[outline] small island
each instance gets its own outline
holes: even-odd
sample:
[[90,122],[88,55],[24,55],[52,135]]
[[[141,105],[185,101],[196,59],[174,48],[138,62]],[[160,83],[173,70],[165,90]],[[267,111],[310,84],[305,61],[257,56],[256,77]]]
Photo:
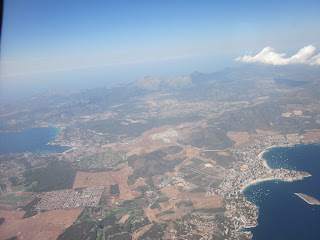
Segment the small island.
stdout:
[[294,194],[298,196],[309,204],[314,205],[320,205],[320,201],[314,198],[302,193],[296,193]]

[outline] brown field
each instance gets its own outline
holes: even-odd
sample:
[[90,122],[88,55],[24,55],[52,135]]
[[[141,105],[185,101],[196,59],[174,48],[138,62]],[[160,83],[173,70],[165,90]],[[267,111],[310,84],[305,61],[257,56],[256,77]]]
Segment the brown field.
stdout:
[[176,198],[178,199],[183,197],[182,193],[177,189],[172,187],[163,187],[165,188],[161,188],[161,192],[167,196],[167,197],[172,198]]
[[188,161],[193,158],[197,158],[206,162],[212,162],[214,165],[216,162],[214,160],[206,158],[201,157],[200,154],[200,150],[196,149],[188,148],[184,146],[180,146],[184,148],[183,149],[182,154],[183,152],[185,157],[186,155],[187,159],[186,159],[174,168],[175,172],[178,172],[180,167],[184,165],[194,164],[193,163],[193,162]]
[[230,156],[230,154],[226,152],[220,151],[216,153],[219,155],[224,156]]
[[[187,201],[191,199],[193,198],[191,197],[200,197],[204,194],[181,193],[178,189],[170,187],[165,187],[161,189],[162,193],[166,195],[168,197],[172,199],[168,201],[160,203],[159,204],[161,208],[161,212],[158,211],[158,209],[153,210],[149,209],[145,210],[146,215],[151,218],[155,221],[159,222],[163,222],[167,220],[172,219],[171,220],[180,218],[189,213],[192,208],[193,210],[193,206],[187,207],[182,206],[178,208],[177,209],[176,204],[182,201]],[[156,217],[156,214],[169,210],[174,212],[175,213],[168,214],[161,216]]]
[[159,213],[161,212],[156,208],[157,209],[152,209],[149,207],[148,207],[144,209],[144,212],[146,216],[147,216],[150,222],[155,221],[155,222],[159,222],[159,219],[155,216]]
[[[163,212],[169,210],[176,212],[171,214],[165,215],[158,217],[158,221],[164,221],[170,219],[175,219],[180,218],[185,215],[189,213],[194,207],[183,207],[176,208],[175,204],[182,201],[187,201],[191,200],[195,209],[206,208],[218,208],[222,206],[222,201],[223,197],[221,196],[204,197],[204,193],[198,193],[180,192],[178,189],[170,187],[165,187],[160,190],[168,197],[176,200],[169,200],[168,202],[160,203],[159,204],[162,210],[160,211]],[[158,212],[153,212],[149,209],[147,212],[150,217],[154,217]]]
[[[136,155],[140,155],[141,154],[141,150],[143,149],[139,148],[130,148],[126,155],[129,157],[129,156]],[[127,148],[126,150],[128,150]]]
[[304,136],[304,140],[319,140],[320,138],[320,129],[314,129],[310,130],[307,130],[307,132]]
[[239,132],[229,131],[228,133],[227,131],[227,136],[232,140],[236,142],[235,145],[236,146],[238,146],[248,142],[250,139],[250,135],[246,132]]
[[72,225],[74,221],[78,216],[81,213],[82,209],[78,208],[79,209],[65,210],[54,210],[40,213],[33,217],[29,218],[21,219],[26,212],[20,211],[0,211],[0,217],[4,217],[5,221],[0,227],[0,240],[8,239],[14,236],[18,236],[18,239],[28,240],[29,239],[37,240],[50,239],[55,239],[67,228]]
[[183,193],[184,197],[184,200],[191,200],[195,198],[204,198],[205,193],[203,192],[198,192],[194,193],[190,192],[185,192]]
[[[143,133],[140,137],[136,138],[140,141],[132,145],[127,146],[129,145],[122,146],[128,151],[127,156],[130,156],[134,154],[140,155],[143,153],[147,153],[158,150],[168,145],[167,144],[167,143],[161,139],[153,139],[152,141],[152,135],[161,133],[174,129],[172,126],[163,126],[161,127],[152,129]],[[174,136],[166,138],[170,140],[170,144],[175,144],[177,140],[177,136]]]
[[124,163],[117,166],[122,170],[116,171],[99,172],[95,173],[83,172],[78,171],[76,175],[74,183],[73,188],[83,188],[88,187],[109,186],[113,184],[119,184],[120,194],[119,199],[125,200],[129,200],[136,197],[141,196],[140,192],[132,191],[131,190],[141,185],[145,185],[145,179],[139,178],[134,185],[128,186],[127,181],[128,176],[133,173],[133,168],[129,167],[127,163]]
[[186,166],[194,164],[193,162],[188,160],[184,165]]
[[132,240],[136,240],[147,231],[154,225],[152,224],[148,224],[150,225],[147,225],[139,229],[132,234]]
[[194,205],[196,209],[201,208],[218,208],[222,206],[222,201],[223,197],[221,196],[210,196],[212,197],[200,198],[192,198],[191,200]]
[[179,203],[182,200],[169,200],[168,202],[160,203],[159,204],[161,208],[161,212],[168,211],[174,211],[174,213],[168,214],[162,216],[158,216],[158,219],[162,221],[173,220],[178,219],[189,213],[191,209],[193,209],[192,207],[190,208],[183,207],[177,208],[175,204]]
[[166,172],[166,173],[169,178],[172,178],[177,175],[176,174],[175,172]]
[[96,173],[82,172],[78,171],[76,175],[75,180],[73,186],[74,190],[76,188],[82,188],[89,187],[89,188],[93,187],[104,186],[108,186],[116,183],[109,172],[100,172]]
[[3,210],[9,211],[13,211],[17,209],[17,206],[12,205],[8,205],[0,204],[0,211]]
[[129,214],[122,216],[120,220],[117,222],[120,223],[124,224],[126,221],[130,216],[130,214]]
[[259,136],[272,135],[276,135],[279,133],[277,132],[269,131],[259,130],[261,129],[256,129],[257,135]]

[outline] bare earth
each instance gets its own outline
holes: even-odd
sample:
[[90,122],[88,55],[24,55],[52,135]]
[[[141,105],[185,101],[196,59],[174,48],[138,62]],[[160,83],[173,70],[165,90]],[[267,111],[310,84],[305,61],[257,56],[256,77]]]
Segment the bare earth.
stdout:
[[18,239],[28,240],[29,239],[37,240],[50,239],[55,239],[66,229],[71,226],[74,221],[82,211],[82,208],[76,208],[78,209],[66,210],[54,210],[40,213],[33,217],[29,218],[21,219],[26,212],[20,211],[0,211],[0,217],[4,217],[5,221],[0,227],[0,240],[8,239],[14,236],[18,236]]
[[130,186],[127,183],[128,176],[133,173],[133,168],[129,167],[127,163],[124,163],[117,166],[122,169],[118,171],[97,172],[97,173],[82,172],[78,171],[74,183],[73,188],[80,188],[93,187],[104,186],[108,187],[113,184],[118,184],[120,192],[119,199],[126,200],[130,200],[141,195],[140,193],[132,190],[134,188],[141,185],[145,185],[145,181],[143,178],[139,178],[136,183]]
[[235,145],[236,146],[238,146],[248,142],[250,138],[250,135],[246,132],[239,132],[229,131],[228,133],[227,131],[227,136],[232,140],[236,142]]
[[319,140],[320,138],[320,129],[314,129],[310,130],[307,130],[305,135],[304,138],[306,140]]
[[222,206],[221,201],[222,203],[223,196],[210,196],[212,197],[200,198],[193,198],[192,201],[196,209],[201,208],[218,208]]

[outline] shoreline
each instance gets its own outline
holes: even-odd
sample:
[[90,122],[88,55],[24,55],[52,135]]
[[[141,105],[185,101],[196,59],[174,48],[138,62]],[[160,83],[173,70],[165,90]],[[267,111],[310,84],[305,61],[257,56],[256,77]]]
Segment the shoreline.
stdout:
[[252,185],[254,185],[261,182],[268,181],[278,180],[283,181],[279,178],[275,178],[269,177],[271,178],[263,178],[254,180],[247,184],[243,186],[240,190],[240,191],[242,194],[244,190]]
[[[252,185],[254,185],[260,182],[276,180],[278,180],[282,181],[281,179],[277,178],[262,178],[260,179],[256,179],[252,181],[247,184],[246,184],[242,187],[241,187],[240,191],[242,194],[244,190],[248,187]],[[273,145],[266,148],[258,154],[258,159],[261,160],[262,160],[264,167],[268,169],[269,170],[275,170],[271,168],[270,167],[267,163],[266,159],[265,159],[262,157],[264,153],[268,151],[268,150],[272,148],[277,147],[276,145]]]
[[273,170],[267,163],[266,159],[263,158],[264,153],[265,153],[270,149],[278,146],[275,145],[271,145],[273,146],[268,147],[258,154],[258,158],[263,161],[263,165],[269,170]]

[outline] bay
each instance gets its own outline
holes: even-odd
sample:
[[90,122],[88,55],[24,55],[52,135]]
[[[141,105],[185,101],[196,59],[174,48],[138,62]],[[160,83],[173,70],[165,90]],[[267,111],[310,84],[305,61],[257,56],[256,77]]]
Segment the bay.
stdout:
[[296,182],[285,182],[277,180],[261,182],[255,185],[252,185],[245,189],[244,193],[248,200],[259,206],[259,211],[258,226],[249,230],[253,232],[253,239],[258,240],[267,240],[306,239],[311,240],[316,239],[320,239],[320,206],[316,205],[311,205],[306,202],[293,193],[303,193],[320,200],[320,144],[311,144],[309,145],[300,145],[288,148],[272,148],[262,156],[267,160],[268,164],[272,169],[283,168],[309,172],[312,176]]
[[20,132],[0,133],[0,154],[18,153],[25,152],[29,152],[41,154],[46,153],[60,153],[66,151],[71,148],[66,146],[53,145],[47,144],[52,141],[54,141],[57,137],[58,132],[59,133],[60,129],[55,127],[46,127],[44,128],[32,128],[24,130]]

